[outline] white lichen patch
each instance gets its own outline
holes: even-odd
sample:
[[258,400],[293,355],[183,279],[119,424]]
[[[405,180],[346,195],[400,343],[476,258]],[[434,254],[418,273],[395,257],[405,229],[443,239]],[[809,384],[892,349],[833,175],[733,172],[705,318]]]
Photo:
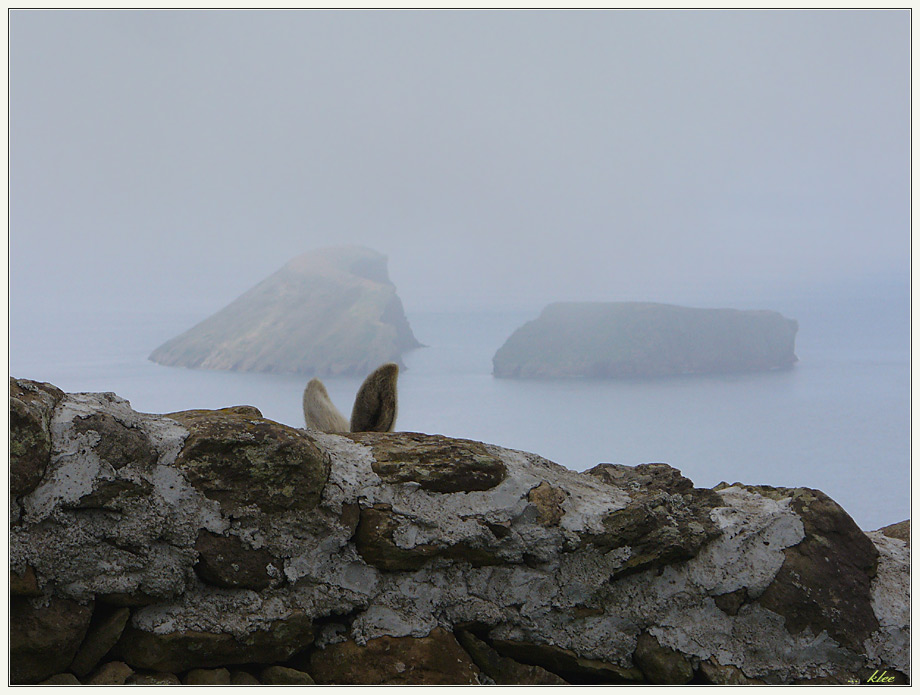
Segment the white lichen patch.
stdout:
[[153,634],[164,635],[176,632],[189,631],[216,633],[228,633],[241,638],[256,630],[267,630],[273,622],[289,616],[292,610],[290,601],[269,592],[261,593],[249,590],[224,590],[197,585],[192,587],[176,602],[144,607],[134,612],[131,622],[135,627]]
[[873,666],[892,668],[910,676],[910,551],[905,541],[888,537],[878,531],[867,533],[879,552],[877,572],[870,589],[871,604],[880,627],[865,643],[866,654],[873,660]]
[[753,599],[762,594],[782,566],[785,557],[782,551],[800,542],[804,537],[804,527],[800,518],[789,506],[790,499],[774,500],[740,487],[731,487],[718,491],[727,505],[712,510],[711,516],[721,530],[721,535],[706,546],[690,565],[693,581],[712,595],[725,594],[744,587]]
[[354,503],[360,499],[364,500],[370,506],[376,502],[376,491],[380,484],[380,478],[372,469],[373,457],[370,447],[357,443],[346,437],[309,430],[310,435],[331,461],[330,475],[323,490],[321,505],[329,508],[337,513],[341,513],[343,504]]
[[368,640],[383,636],[404,637],[402,636],[423,637],[429,634],[438,624],[432,615],[411,609],[403,610],[391,606],[386,603],[374,603],[353,622],[351,630],[351,637],[360,645],[366,644]]

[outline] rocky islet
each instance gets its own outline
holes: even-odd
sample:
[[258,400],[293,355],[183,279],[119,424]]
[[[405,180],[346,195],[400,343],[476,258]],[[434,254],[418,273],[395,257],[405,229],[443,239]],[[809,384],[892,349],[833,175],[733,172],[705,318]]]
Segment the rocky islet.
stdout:
[[338,246],[314,250],[297,257],[216,313],[155,349],[148,358],[161,365],[203,369],[255,372],[298,373],[314,376],[363,375],[385,362],[401,363],[403,353],[419,346],[405,315],[402,303],[387,273],[387,256],[360,246]]
[[538,317],[515,330],[493,357],[493,376],[508,378],[645,378],[698,374],[756,372],[791,368],[797,360],[794,350],[798,323],[774,311],[701,308],[646,302],[561,302],[547,305]]

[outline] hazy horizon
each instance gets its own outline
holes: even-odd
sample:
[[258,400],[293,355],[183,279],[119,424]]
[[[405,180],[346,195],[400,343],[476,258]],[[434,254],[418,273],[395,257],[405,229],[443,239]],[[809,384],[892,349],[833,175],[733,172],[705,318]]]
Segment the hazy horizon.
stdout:
[[10,309],[14,343],[18,317],[45,312],[193,311],[206,317],[303,252],[335,244],[360,244],[383,252],[406,310],[538,307],[553,301],[641,299],[680,302],[764,296],[881,281],[907,287],[910,264],[910,13],[906,11],[10,11]]

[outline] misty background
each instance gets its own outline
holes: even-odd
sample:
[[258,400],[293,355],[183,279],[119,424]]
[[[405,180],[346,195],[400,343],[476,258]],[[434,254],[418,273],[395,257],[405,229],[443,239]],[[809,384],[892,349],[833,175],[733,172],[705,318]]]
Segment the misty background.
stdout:
[[[191,406],[218,407],[251,400],[273,418],[297,426],[302,378],[188,372],[144,363],[153,348],[221,308],[302,252],[329,245],[358,244],[382,251],[417,338],[431,347],[411,354],[401,381],[400,429],[443,432],[531,450],[580,470],[601,461],[667,460],[701,485],[724,479],[821,487],[864,524],[898,521],[909,514],[910,12],[896,11],[14,11],[9,14],[10,368],[14,376],[52,382],[66,390],[114,390],[141,409],[160,413]],[[800,321],[799,367],[773,381],[711,381],[585,386],[494,383],[488,361],[507,336],[551,301],[651,300],[694,305],[776,309]],[[738,397],[750,406],[750,421],[784,409],[800,429],[743,433],[721,421]],[[784,456],[801,452],[823,472],[811,478],[770,480],[779,439]],[[713,416],[700,457],[721,461],[721,470],[694,470],[692,446],[683,436],[707,424],[679,418],[692,409]],[[660,428],[630,439],[636,423],[607,433],[608,422],[632,407]],[[329,389],[344,412],[357,387],[345,380]],[[570,462],[566,453],[588,436],[599,447]],[[283,393],[291,409],[276,413],[265,405],[270,393]],[[832,425],[813,442],[807,416]],[[852,509],[873,485],[880,488],[865,509]],[[543,414],[520,412],[532,402],[547,404]],[[732,438],[731,457],[712,443]],[[836,421],[826,408],[847,410]],[[681,411],[661,416],[666,403]]]

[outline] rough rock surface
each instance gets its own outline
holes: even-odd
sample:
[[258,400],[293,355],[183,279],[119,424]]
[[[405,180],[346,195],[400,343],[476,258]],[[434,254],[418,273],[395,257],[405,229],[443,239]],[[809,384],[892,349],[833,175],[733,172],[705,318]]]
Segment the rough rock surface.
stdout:
[[51,450],[50,420],[52,411],[64,395],[62,391],[48,384],[26,380],[10,380],[10,493],[17,496],[30,492],[41,481],[50,460]]
[[80,677],[84,677],[91,672],[118,641],[122,634],[130,616],[130,610],[125,607],[112,607],[108,611],[100,606],[94,613],[88,630],[78,651],[70,663],[70,671]]
[[318,376],[346,374],[365,375],[383,363],[392,362],[402,365],[401,355],[406,351],[420,346],[409,325],[395,287],[388,277],[386,256],[362,247],[343,246],[321,249],[299,256],[212,316],[155,349],[150,356],[151,360],[163,365],[222,370],[297,373]]
[[496,377],[529,378],[583,377],[602,378],[632,378],[704,373],[750,372],[789,368],[798,360],[793,352],[798,323],[773,311],[746,311],[731,309],[709,309],[640,302],[565,302],[547,305],[538,318],[519,327],[493,356],[493,372]]
[[845,682],[883,669],[903,683],[909,676],[909,547],[898,534],[860,531],[842,509],[820,491],[728,484],[701,490],[665,463],[632,467],[604,464],[580,474],[531,454],[475,442],[411,433],[335,435],[295,429],[266,420],[252,407],[156,415],[138,413],[114,394],[59,394],[50,386],[12,380],[10,408],[22,408],[24,391],[41,401],[22,437],[34,442],[38,431],[48,435],[41,476],[11,496],[20,513],[10,532],[10,563],[15,582],[11,608],[11,679],[18,684],[73,677],[143,683],[187,682],[217,673],[222,682],[413,683],[750,683]]
[[456,634],[457,639],[484,675],[499,685],[550,685],[567,684],[564,680],[555,674],[537,665],[526,665],[502,655],[471,633],[465,630],[458,630]]
[[64,671],[72,661],[88,629],[93,609],[92,604],[84,605],[72,600],[53,595],[38,599],[12,599],[10,609],[10,678],[13,683],[36,682]]
[[271,685],[312,685],[316,683],[311,676],[306,672],[282,666],[275,665],[265,668],[261,673],[261,683]]
[[360,645],[351,639],[329,645],[314,652],[310,659],[310,668],[317,684],[388,685],[408,685],[421,683],[435,685],[479,684],[478,671],[470,656],[460,645],[452,634],[439,627],[434,627],[428,635],[420,637],[401,637],[379,636]]
[[910,545],[910,520],[906,520],[885,527],[879,530],[882,534],[891,538],[899,539],[905,541],[909,549]]
[[124,685],[129,678],[134,675],[134,671],[131,667],[124,663],[119,661],[114,661],[102,665],[86,680],[86,684],[91,685]]

